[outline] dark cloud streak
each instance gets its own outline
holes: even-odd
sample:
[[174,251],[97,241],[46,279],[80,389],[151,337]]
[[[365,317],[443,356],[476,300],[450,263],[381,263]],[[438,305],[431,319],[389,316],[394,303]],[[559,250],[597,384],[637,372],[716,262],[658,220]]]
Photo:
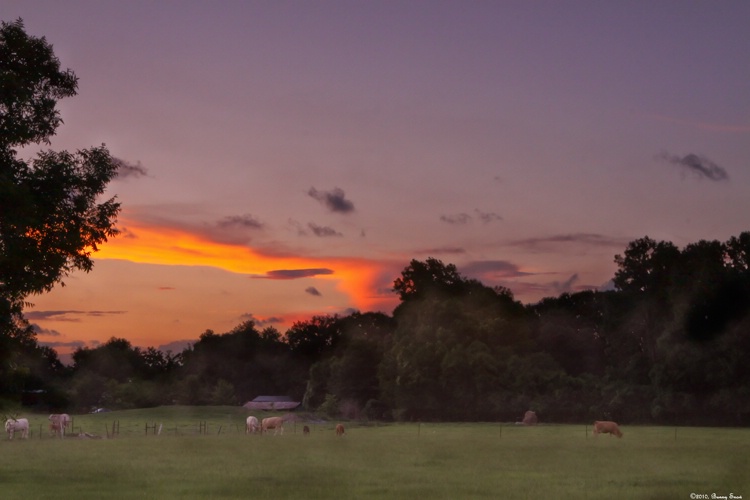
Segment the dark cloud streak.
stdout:
[[240,216],[236,215],[232,216],[228,216],[224,218],[217,223],[218,227],[223,228],[234,228],[238,227],[250,229],[262,229],[265,225],[253,216],[249,214],[245,214]]
[[117,157],[113,157],[113,162],[118,166],[116,178],[120,179],[137,178],[143,177],[148,175],[148,171],[142,166],[140,162],[133,164]]
[[472,277],[511,278],[527,276],[531,273],[522,272],[517,265],[507,261],[497,260],[487,260],[483,261],[474,261],[460,267],[461,273]]
[[343,234],[330,227],[326,226],[319,226],[313,223],[309,223],[308,226],[315,236],[322,237],[339,237],[343,236]]
[[683,170],[693,174],[700,179],[706,179],[717,182],[729,180],[729,176],[725,169],[715,163],[707,158],[696,154],[688,154],[683,157],[672,155],[666,152],[656,155],[658,160],[678,166]]
[[41,320],[79,322],[80,318],[70,316],[79,316],[98,317],[110,315],[115,315],[126,314],[128,311],[103,311],[95,310],[91,311],[75,310],[51,310],[47,311],[30,311],[23,314],[29,320]]
[[459,214],[447,215],[441,215],[440,220],[449,224],[456,225],[465,225],[471,221],[471,215],[464,213],[457,213]]
[[327,207],[330,211],[344,214],[352,212],[355,210],[353,203],[345,198],[345,192],[341,189],[337,187],[330,191],[319,191],[313,187],[308,190],[308,195],[322,204]]
[[592,233],[569,233],[536,238],[529,238],[521,240],[517,240],[509,243],[510,246],[524,247],[533,251],[548,250],[548,247],[563,244],[582,244],[592,246],[622,248],[628,244],[628,241],[620,239],[608,237],[600,234]]
[[269,271],[264,275],[253,275],[252,278],[258,279],[289,280],[307,278],[322,275],[329,275],[334,273],[333,270],[325,268],[314,268],[310,269],[282,270],[275,270]]

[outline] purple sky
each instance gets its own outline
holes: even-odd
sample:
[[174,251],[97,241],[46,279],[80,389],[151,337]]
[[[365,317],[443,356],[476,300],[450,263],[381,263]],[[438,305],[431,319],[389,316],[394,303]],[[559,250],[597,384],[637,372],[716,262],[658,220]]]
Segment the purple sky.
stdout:
[[62,62],[80,77],[79,95],[60,104],[65,122],[52,144],[53,149],[76,149],[104,143],[133,170],[110,186],[124,206],[120,224],[128,236],[146,241],[144,228],[195,235],[206,241],[249,249],[274,258],[300,258],[307,266],[249,269],[190,260],[130,259],[103,254],[90,275],[72,275],[65,287],[32,299],[41,341],[62,345],[124,337],[139,345],[164,345],[168,340],[193,339],[208,328],[224,333],[248,317],[284,330],[290,321],[321,313],[343,313],[363,305],[340,281],[339,259],[360,260],[373,274],[373,296],[383,293],[412,258],[436,257],[487,284],[508,286],[522,302],[606,285],[616,269],[612,259],[631,241],[646,235],[681,246],[703,239],[725,240],[750,228],[750,2],[742,1],[454,1],[308,1],[288,2],[68,1],[0,0],[0,20],[24,19],[28,33],[48,38]]

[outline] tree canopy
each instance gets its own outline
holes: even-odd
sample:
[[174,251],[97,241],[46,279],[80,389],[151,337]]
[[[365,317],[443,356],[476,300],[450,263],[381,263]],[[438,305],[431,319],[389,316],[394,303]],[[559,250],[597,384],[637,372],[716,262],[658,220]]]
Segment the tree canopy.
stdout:
[[109,238],[117,234],[115,224],[120,205],[113,198],[100,202],[99,198],[117,173],[118,165],[104,145],[74,152],[42,150],[31,160],[23,159],[18,152],[29,145],[48,145],[62,121],[57,105],[59,99],[76,95],[77,78],[71,70],[62,70],[52,47],[45,38],[27,35],[21,19],[0,24],[0,347],[0,379],[17,381],[14,389],[5,384],[5,390],[19,390],[40,384],[41,371],[58,371],[59,363],[53,350],[38,347],[35,333],[22,314],[27,296],[49,291],[73,270],[89,271],[93,268],[92,253]]
[[93,264],[91,256],[104,241],[118,233],[115,224],[120,205],[112,198],[100,203],[98,199],[117,172],[118,165],[103,145],[74,152],[41,151],[30,161],[19,158],[18,149],[31,144],[48,143],[62,121],[57,105],[58,99],[76,95],[77,78],[71,70],[62,70],[50,44],[46,40],[28,35],[21,20],[10,23],[4,22],[0,28],[0,300],[14,305],[29,295],[48,291],[73,270],[91,271]]

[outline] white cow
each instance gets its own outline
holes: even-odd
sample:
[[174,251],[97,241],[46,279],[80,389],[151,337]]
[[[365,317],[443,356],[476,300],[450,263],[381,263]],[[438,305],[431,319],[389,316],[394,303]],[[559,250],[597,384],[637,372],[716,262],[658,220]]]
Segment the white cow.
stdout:
[[246,434],[249,433],[255,433],[259,431],[260,427],[258,419],[254,416],[248,416],[246,420]]
[[13,439],[15,432],[19,431],[23,434],[20,436],[24,439],[28,438],[29,426],[28,420],[24,418],[17,419],[15,418],[8,418],[5,423],[5,429],[8,434],[9,439]]
[[67,414],[52,414],[49,416],[50,424],[50,429],[53,434],[63,437],[67,430],[67,428],[70,424],[71,420],[70,416]]

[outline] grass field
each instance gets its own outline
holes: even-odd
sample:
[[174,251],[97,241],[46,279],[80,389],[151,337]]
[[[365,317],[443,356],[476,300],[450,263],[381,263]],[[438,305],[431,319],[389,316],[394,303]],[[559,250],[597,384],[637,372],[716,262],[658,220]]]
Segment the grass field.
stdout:
[[[207,499],[218,498],[279,499],[453,499],[457,498],[530,499],[681,499],[741,496],[750,500],[750,429],[647,427],[623,427],[623,439],[606,436],[593,438],[585,425],[542,425],[531,428],[485,423],[463,424],[398,424],[362,426],[348,422],[345,437],[335,437],[334,423],[310,424],[311,436],[302,436],[302,422],[288,423],[283,436],[244,434],[245,409],[229,407],[166,407],[88,415],[74,415],[74,431],[96,434],[102,439],[50,438],[46,429],[46,415],[28,415],[33,434],[30,439],[0,440],[0,499],[130,499]],[[110,437],[113,424],[119,423],[119,434]],[[160,435],[153,435],[153,425],[162,426]]]

